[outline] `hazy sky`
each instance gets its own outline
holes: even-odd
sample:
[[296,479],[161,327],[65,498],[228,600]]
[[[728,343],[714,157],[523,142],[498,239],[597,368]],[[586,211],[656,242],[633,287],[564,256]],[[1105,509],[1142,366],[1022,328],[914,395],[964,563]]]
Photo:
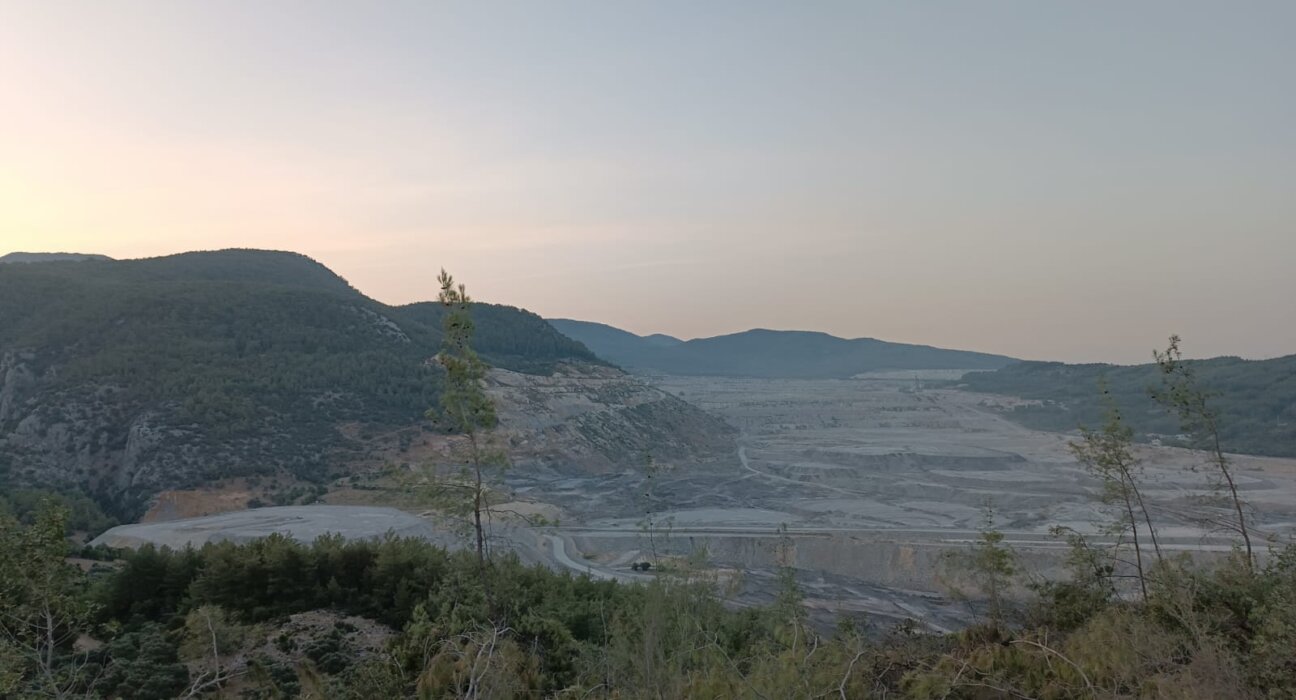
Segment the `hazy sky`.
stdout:
[[632,330],[694,337],[759,327],[800,328],[1052,359],[1142,361],[1174,331],[1193,355],[1276,356],[1296,350],[1296,2],[709,2],[120,2],[0,1],[0,250],[73,250],[127,257],[226,247],[289,248],[315,257],[373,297],[391,303],[431,298],[437,268],[447,266],[481,299],[524,306],[541,314],[604,321]]

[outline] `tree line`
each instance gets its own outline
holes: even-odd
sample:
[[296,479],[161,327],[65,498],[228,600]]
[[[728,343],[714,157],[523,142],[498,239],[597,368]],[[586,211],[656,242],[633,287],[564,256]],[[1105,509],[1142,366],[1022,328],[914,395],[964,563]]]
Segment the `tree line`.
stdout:
[[[1103,423],[1109,399],[1121,406],[1124,420],[1140,443],[1156,439],[1164,444],[1200,447],[1185,438],[1178,416],[1159,407],[1149,390],[1161,381],[1157,362],[1128,366],[1096,364],[1077,365],[1049,362],[1020,362],[993,372],[972,372],[956,383],[969,390],[1016,396],[1036,401],[1014,407],[1005,415],[1031,428],[1064,432],[1074,430],[1078,424],[1097,425]],[[1296,458],[1296,355],[1266,360],[1253,361],[1230,357],[1191,361],[1201,387],[1210,397],[1211,403],[1227,420],[1220,424],[1220,434],[1230,452]],[[1094,389],[1101,380],[1107,385],[1106,397]]]

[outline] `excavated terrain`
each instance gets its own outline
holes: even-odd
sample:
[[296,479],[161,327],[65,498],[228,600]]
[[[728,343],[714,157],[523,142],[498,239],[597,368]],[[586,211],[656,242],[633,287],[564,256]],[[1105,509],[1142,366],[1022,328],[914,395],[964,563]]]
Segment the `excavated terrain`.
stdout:
[[[688,558],[723,582],[737,606],[771,600],[781,565],[795,567],[809,606],[826,625],[838,614],[863,615],[883,623],[912,617],[937,630],[966,625],[972,609],[950,596],[961,579],[950,558],[967,551],[992,511],[994,524],[1032,575],[1059,575],[1066,548],[1049,530],[1062,525],[1105,541],[1102,529],[1113,514],[1099,499],[1099,485],[1068,452],[1069,436],[1028,430],[1005,420],[992,407],[1011,398],[924,388],[914,379],[887,376],[837,380],[777,380],[652,377],[656,389],[630,386],[610,375],[605,386],[587,376],[543,382],[498,376],[495,393],[515,448],[526,454],[505,477],[514,507],[561,514],[534,528],[516,520],[496,525],[496,538],[528,560],[609,579],[640,581],[653,577],[631,567],[646,560],[679,570]],[[1208,558],[1230,550],[1235,541],[1205,520],[1227,518],[1229,511],[1213,498],[1212,478],[1202,455],[1175,448],[1142,446],[1145,491],[1163,549]],[[695,445],[731,445],[727,456],[696,459],[688,445],[624,443],[619,465],[603,458],[584,462],[579,449],[565,462],[563,447],[601,445],[583,454],[608,454],[618,425],[634,420],[636,401],[665,413],[682,404],[675,396],[725,420],[696,426]],[[1240,490],[1254,512],[1257,540],[1286,543],[1296,531],[1296,460],[1234,456]],[[318,527],[347,534],[347,518],[330,518]],[[625,406],[613,408],[616,391],[631,391]]]
[[[914,379],[884,376],[841,380],[789,380],[653,377],[656,385],[726,420],[740,430],[738,454],[727,464],[659,470],[650,480],[633,471],[593,478],[546,479],[544,474],[516,475],[516,485],[531,497],[560,505],[582,522],[562,530],[575,547],[599,563],[651,558],[650,549],[684,555],[704,547],[713,566],[744,572],[746,595],[758,600],[770,596],[774,570],[785,561],[798,569],[810,603],[828,612],[865,612],[879,618],[919,617],[935,627],[957,626],[967,620],[968,608],[950,603],[949,595],[960,576],[950,561],[977,539],[989,512],[1029,572],[1059,576],[1067,545],[1049,532],[1061,525],[1105,541],[1101,531],[1114,512],[1099,501],[1100,486],[1071,455],[1067,442],[1078,437],[1027,430],[1002,418],[991,407],[1012,398],[922,388]],[[1203,455],[1175,448],[1141,446],[1145,488],[1163,549],[1210,558],[1234,546],[1229,534],[1204,521],[1228,519],[1229,511],[1217,498]],[[1288,542],[1296,530],[1296,460],[1233,456],[1242,496],[1250,503],[1261,539]]]

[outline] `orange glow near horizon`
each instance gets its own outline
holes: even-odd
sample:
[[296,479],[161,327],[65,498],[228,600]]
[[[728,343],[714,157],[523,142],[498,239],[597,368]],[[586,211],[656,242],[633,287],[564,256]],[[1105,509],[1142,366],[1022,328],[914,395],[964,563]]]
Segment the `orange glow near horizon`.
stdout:
[[1147,8],[1087,8],[947,8],[935,13],[903,5],[825,8],[731,5],[484,10],[473,7],[161,4],[131,7],[49,3],[0,11],[0,251],[74,251],[128,258],[232,247],[292,250],[312,256],[381,302],[402,303],[435,297],[435,271],[446,266],[481,299],[523,306],[543,315],[601,321],[637,332],[700,337],[760,327],[809,329],[1044,359],[1137,362],[1178,332],[1194,355],[1274,356],[1296,352],[1296,327],[1283,309],[1296,295],[1296,202],[1288,190],[1296,178],[1295,95],[1280,90],[1296,50],[1280,29],[1296,19],[1291,6],[1247,15],[1205,7],[1170,17]]

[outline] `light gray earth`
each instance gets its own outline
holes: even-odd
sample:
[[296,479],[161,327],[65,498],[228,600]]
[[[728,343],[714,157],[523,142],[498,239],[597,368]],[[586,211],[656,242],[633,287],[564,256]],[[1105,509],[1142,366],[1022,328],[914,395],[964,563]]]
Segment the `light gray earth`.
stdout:
[[434,528],[426,519],[392,508],[355,506],[307,505],[263,508],[174,521],[133,524],[114,527],[93,540],[91,544],[122,548],[133,548],[149,543],[174,549],[226,541],[241,543],[278,533],[303,542],[310,542],[327,534],[340,534],[351,539],[378,539],[390,533],[397,536],[427,539],[448,546],[453,546],[452,538]]
[[[657,385],[720,416],[741,429],[740,450],[728,466],[703,468],[685,464],[663,464],[651,481],[638,471],[592,477],[557,477],[543,472],[512,474],[513,485],[528,497],[560,505],[582,522],[561,529],[581,551],[597,560],[614,560],[620,552],[647,551],[649,513],[658,548],[680,556],[704,547],[713,565],[744,571],[753,598],[772,596],[772,572],[785,560],[797,569],[810,604],[829,611],[868,613],[883,618],[910,613],[942,628],[967,620],[970,611],[949,601],[950,553],[967,552],[992,508],[993,521],[1033,575],[1061,576],[1066,544],[1048,533],[1053,526],[1069,527],[1103,543],[1102,529],[1113,513],[1098,499],[1100,485],[1071,456],[1066,443],[1076,437],[1029,430],[1005,420],[993,407],[1007,399],[950,390],[919,389],[911,378],[879,377],[851,380],[773,380],[729,378],[653,377]],[[1202,519],[1229,517],[1228,508],[1202,501],[1212,498],[1211,475],[1201,455],[1177,448],[1141,447],[1145,487],[1163,549],[1210,558],[1233,548],[1232,536]],[[1234,461],[1242,493],[1254,509],[1257,531],[1276,544],[1290,542],[1296,527],[1296,460],[1235,456]]]
[[[1099,533],[1112,514],[1097,498],[1099,485],[1069,454],[1066,436],[1027,430],[998,416],[993,405],[1006,399],[945,390],[917,390],[917,382],[890,377],[849,380],[775,380],[656,377],[657,385],[729,421],[741,430],[740,448],[728,464],[658,463],[651,480],[641,468],[589,477],[572,470],[520,467],[509,472],[508,485],[518,498],[561,506],[568,516],[560,527],[495,526],[496,545],[551,568],[626,582],[650,580],[653,575],[631,571],[634,562],[699,556],[738,588],[728,596],[734,606],[767,602],[775,595],[778,568],[792,565],[811,610],[825,626],[838,614],[865,615],[883,624],[910,617],[936,629],[956,628],[972,618],[971,608],[950,598],[950,553],[966,552],[983,527],[987,506],[1026,570],[1037,576],[1059,575],[1067,546],[1048,532],[1058,524],[1106,541]],[[225,539],[243,541],[278,531],[306,541],[330,531],[368,539],[390,531],[453,546],[461,541],[427,520],[389,508],[306,506],[263,509],[190,520],[117,527],[95,541],[128,546],[148,541],[175,547]],[[1202,522],[1202,516],[1227,517],[1228,509],[1201,502],[1213,492],[1201,455],[1173,448],[1143,447],[1145,489],[1164,549],[1209,558],[1234,547],[1229,535]],[[1237,456],[1235,464],[1243,495],[1254,509],[1258,533],[1273,543],[1290,542],[1296,529],[1296,461]]]

